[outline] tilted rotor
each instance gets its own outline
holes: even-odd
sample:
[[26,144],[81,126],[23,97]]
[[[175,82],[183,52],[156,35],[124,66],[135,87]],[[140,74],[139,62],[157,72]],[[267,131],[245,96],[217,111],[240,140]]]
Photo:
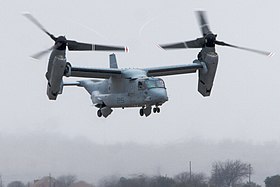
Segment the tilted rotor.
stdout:
[[215,45],[225,46],[239,49],[257,53],[262,55],[269,56],[273,55],[273,53],[271,52],[264,51],[253,49],[238,46],[234,45],[221,41],[217,40],[217,35],[212,32],[209,27],[209,25],[207,21],[206,16],[204,11],[198,11],[196,12],[202,35],[203,36],[194,40],[169,44],[160,45],[160,47],[166,50],[171,49],[193,48],[215,47]]
[[24,13],[23,15],[27,18],[45,33],[56,43],[50,48],[35,54],[36,55],[32,55],[33,58],[38,59],[49,52],[54,49],[61,50],[65,50],[67,46],[69,51],[119,51],[128,52],[128,48],[127,47],[117,46],[103,45],[86,43],[78,42],[73,40],[69,40],[64,36],[59,36],[57,37],[53,35],[53,34],[49,32],[41,25],[39,21],[29,13]]

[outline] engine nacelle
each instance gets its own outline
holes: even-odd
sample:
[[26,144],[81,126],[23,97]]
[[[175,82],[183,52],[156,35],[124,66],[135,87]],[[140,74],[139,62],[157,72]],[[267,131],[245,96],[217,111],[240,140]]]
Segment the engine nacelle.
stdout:
[[203,57],[204,58],[199,60],[203,67],[203,69],[200,69],[199,72],[198,79],[199,77],[198,84],[198,91],[204,96],[210,96],[214,80],[218,63],[218,57],[217,53],[213,52],[209,52]]
[[50,100],[56,100],[57,96],[57,95],[62,93],[63,83],[63,78],[65,71],[66,65],[67,63],[65,58],[57,57],[54,58],[54,59],[49,81],[47,87],[47,94]]

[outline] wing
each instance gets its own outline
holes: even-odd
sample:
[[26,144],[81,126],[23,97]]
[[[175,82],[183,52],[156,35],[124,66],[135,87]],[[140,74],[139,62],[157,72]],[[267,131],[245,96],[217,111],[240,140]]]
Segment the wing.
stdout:
[[143,69],[147,72],[147,76],[154,76],[152,77],[161,76],[167,76],[171,75],[182,74],[195,73],[197,69],[202,69],[203,67],[202,65],[197,63],[193,63],[193,64],[182,65],[166,66],[161,67],[149,68]]
[[121,75],[121,71],[120,69],[102,68],[87,68],[75,67],[71,67],[71,71],[69,76],[72,77],[77,77],[94,78],[98,78],[107,79],[113,76],[120,77]]

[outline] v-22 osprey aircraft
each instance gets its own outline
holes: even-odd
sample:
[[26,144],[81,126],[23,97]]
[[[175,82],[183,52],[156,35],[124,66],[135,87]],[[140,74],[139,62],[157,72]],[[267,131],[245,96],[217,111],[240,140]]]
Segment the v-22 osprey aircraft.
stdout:
[[[50,100],[56,100],[58,95],[62,93],[64,86],[76,86],[83,87],[90,95],[93,104],[98,108],[97,113],[97,117],[108,117],[112,112],[114,108],[141,107],[139,112],[141,116],[149,116],[152,112],[156,113],[160,112],[160,106],[164,104],[168,99],[167,93],[164,81],[159,77],[172,75],[194,73],[198,70],[198,92],[205,96],[210,96],[215,76],[218,63],[218,55],[215,49],[215,45],[227,46],[254,52],[268,56],[273,53],[240,47],[216,40],[217,35],[213,34],[210,30],[204,12],[198,10],[197,14],[201,30],[203,36],[194,40],[169,44],[160,45],[161,48],[166,49],[195,48],[201,48],[197,58],[190,64],[167,66],[139,69],[119,69],[117,63],[116,54],[109,55],[110,68],[91,68],[73,67],[66,59],[66,47],[70,51],[83,51],[87,50],[94,51],[127,51],[127,47],[109,46],[84,43],[68,40],[63,36],[56,37],[50,33],[30,14],[25,14],[25,16],[47,34],[56,43],[52,47],[33,56],[34,58],[38,58],[43,55],[51,51],[46,76],[48,82],[47,87],[47,94]],[[91,78],[68,83],[63,81],[63,77],[74,77]]]

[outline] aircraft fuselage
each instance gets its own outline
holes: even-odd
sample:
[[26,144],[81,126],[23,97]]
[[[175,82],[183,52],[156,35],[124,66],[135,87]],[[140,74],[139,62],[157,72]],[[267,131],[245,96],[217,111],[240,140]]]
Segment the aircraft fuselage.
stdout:
[[106,106],[106,107],[115,108],[138,107],[150,107],[154,105],[159,106],[168,100],[166,89],[163,80],[158,78],[149,78],[151,77],[133,79],[119,78],[115,78],[111,77],[113,78],[102,80],[85,80],[81,81],[81,86],[86,88],[86,90],[90,93],[92,102],[96,106],[100,108]]

